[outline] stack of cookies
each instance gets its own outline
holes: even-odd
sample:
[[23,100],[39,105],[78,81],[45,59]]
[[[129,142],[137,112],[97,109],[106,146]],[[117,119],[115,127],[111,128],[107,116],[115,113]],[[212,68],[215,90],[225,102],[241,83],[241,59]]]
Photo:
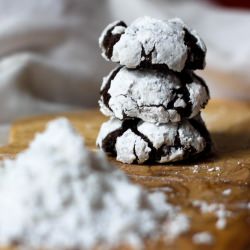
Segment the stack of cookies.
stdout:
[[209,99],[209,91],[204,81],[192,71],[196,69],[203,69],[205,65],[206,48],[204,43],[195,31],[190,29],[179,19],[173,19],[166,21],[159,20],[148,17],[143,17],[136,20],[128,27],[123,21],[117,21],[107,26],[101,36],[99,41],[103,57],[107,60],[121,64],[116,68],[104,79],[101,87],[100,108],[103,114],[112,117],[101,126],[97,141],[97,145],[108,154],[116,157],[118,161],[125,163],[161,163],[179,161],[207,154],[211,149],[211,141],[209,133],[200,115],[200,110],[205,107]]

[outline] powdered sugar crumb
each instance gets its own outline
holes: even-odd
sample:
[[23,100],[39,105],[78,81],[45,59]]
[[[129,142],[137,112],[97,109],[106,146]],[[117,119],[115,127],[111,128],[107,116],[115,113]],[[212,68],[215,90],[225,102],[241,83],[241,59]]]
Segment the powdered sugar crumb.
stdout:
[[210,168],[209,167],[208,172],[220,171],[222,169],[218,166]]
[[194,234],[192,238],[193,242],[196,244],[205,244],[210,245],[214,243],[214,238],[212,234],[208,232],[200,232],[195,234]]
[[230,189],[226,189],[221,193],[225,196],[227,196],[231,194],[232,192],[232,190]]
[[226,227],[227,223],[227,219],[229,216],[230,218],[232,213],[230,211],[226,210],[225,205],[220,203],[214,203],[208,204],[207,202],[199,200],[195,200],[194,202],[193,200],[193,206],[198,207],[202,213],[214,213],[217,218],[216,225],[217,228],[219,229],[223,229]]
[[193,173],[198,173],[199,171],[199,166],[198,165],[194,165],[193,168]]

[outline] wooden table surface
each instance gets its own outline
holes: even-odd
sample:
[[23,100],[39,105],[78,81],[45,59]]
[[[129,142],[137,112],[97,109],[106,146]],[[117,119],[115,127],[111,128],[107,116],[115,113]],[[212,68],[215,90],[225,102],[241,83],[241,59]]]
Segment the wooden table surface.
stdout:
[[[221,249],[225,250],[250,249],[250,103],[237,102],[218,100],[212,100],[203,113],[203,116],[211,133],[216,148],[216,152],[212,157],[196,162],[183,163],[179,164],[157,165],[152,166],[144,165],[128,165],[119,163],[112,159],[109,160],[124,171],[136,182],[148,188],[158,189],[166,192],[170,201],[175,204],[179,205],[184,212],[190,216],[191,224],[191,229],[186,233],[179,237],[174,242],[158,243],[147,242],[147,249],[159,250],[164,249]],[[43,130],[47,122],[57,117],[64,116],[70,119],[76,128],[85,138],[86,145],[92,150],[96,150],[95,141],[100,126],[107,118],[101,115],[98,110],[91,110],[83,112],[41,116],[29,118],[18,121],[13,124],[10,132],[9,145],[0,148],[0,158],[13,157],[19,152],[26,148],[36,132]],[[209,204],[222,204],[230,214],[227,220],[227,226],[223,229],[217,229],[216,224],[217,219],[214,212],[208,213],[202,213],[199,208],[192,205],[195,200],[205,201]],[[200,245],[192,243],[192,237],[196,232],[209,231],[215,238],[214,244],[208,245]],[[228,188],[232,192],[228,195],[223,195],[222,192]],[[8,248],[8,250],[14,250],[14,248]]]

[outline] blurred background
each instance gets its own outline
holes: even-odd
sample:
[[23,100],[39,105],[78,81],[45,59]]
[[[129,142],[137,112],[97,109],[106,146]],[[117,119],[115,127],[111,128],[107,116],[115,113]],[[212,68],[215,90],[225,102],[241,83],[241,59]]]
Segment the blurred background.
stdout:
[[102,30],[108,23],[117,19],[124,20],[128,24],[139,16],[148,15],[153,17],[165,19],[178,16],[199,33],[207,45],[207,66],[205,71],[199,72],[206,80],[211,90],[212,97],[227,98],[245,100],[250,99],[250,0],[153,0],[45,0],[41,1],[33,0],[0,0],[0,124],[7,124],[13,120],[24,116],[50,112],[54,112],[81,109],[97,106],[100,84],[102,79],[114,65],[105,61],[101,56],[97,41]]

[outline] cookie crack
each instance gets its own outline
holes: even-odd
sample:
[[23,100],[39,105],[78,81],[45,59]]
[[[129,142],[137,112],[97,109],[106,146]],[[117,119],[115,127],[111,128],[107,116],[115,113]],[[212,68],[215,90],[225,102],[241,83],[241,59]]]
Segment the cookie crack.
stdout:
[[153,144],[149,139],[149,138],[140,132],[138,130],[137,126],[139,122],[138,122],[136,126],[131,129],[134,133],[146,142],[151,151],[149,152],[149,156],[148,160],[147,160],[143,163],[147,163],[145,164],[152,162],[154,162],[155,158],[154,155],[156,154],[156,150],[153,145]]
[[[130,98],[132,102],[134,102],[138,109],[139,110],[140,108],[147,107],[160,107],[164,108],[167,112],[168,110],[168,109],[165,105],[161,104],[152,104],[148,105],[144,104],[142,105],[138,105],[137,101],[131,96],[130,95],[129,98]],[[126,97],[128,97],[128,96],[129,95],[123,95]]]
[[133,163],[139,163],[139,158],[136,152],[135,146],[136,148],[136,141],[133,148],[133,152],[136,158]]
[[156,161],[160,161],[162,157],[164,157],[169,156],[172,148],[177,150],[181,148],[182,146],[180,139],[179,132],[179,122],[177,126],[177,130],[174,140],[174,145],[169,145],[163,144],[156,152]]
[[[168,108],[170,108],[174,109],[183,117],[189,118],[192,113],[193,105],[190,98],[190,93],[187,87],[187,85],[193,82],[192,77],[190,73],[186,71],[185,73],[185,71],[179,74],[178,75],[182,85],[183,86],[176,90],[175,98],[169,103]],[[184,101],[186,105],[183,109],[183,107],[174,107],[174,105],[175,101],[179,98],[178,95],[179,95],[183,96],[181,97]]]
[[[169,102],[167,106],[166,106],[162,104],[155,104],[145,105],[147,104],[138,105],[137,101],[131,96],[126,95],[122,94],[119,96],[123,96],[130,99],[136,106],[138,111],[141,115],[142,111],[142,109],[146,107],[149,108],[155,107],[158,108],[162,108],[168,113],[168,117],[169,115],[170,117],[169,110],[170,109],[177,111],[182,117],[188,117],[190,111],[190,115],[192,111],[191,109],[189,112],[185,111],[186,108],[178,107],[174,107],[174,102],[177,100],[178,96],[179,93],[177,93],[174,98],[174,99]],[[128,117],[128,115],[123,110],[123,114],[125,114],[126,115],[122,117]],[[126,111],[130,111],[134,109],[126,109]],[[188,106],[187,104],[186,102],[186,106]],[[184,114],[186,115],[188,116],[184,116]],[[185,102],[187,101],[185,100],[184,100]]]

